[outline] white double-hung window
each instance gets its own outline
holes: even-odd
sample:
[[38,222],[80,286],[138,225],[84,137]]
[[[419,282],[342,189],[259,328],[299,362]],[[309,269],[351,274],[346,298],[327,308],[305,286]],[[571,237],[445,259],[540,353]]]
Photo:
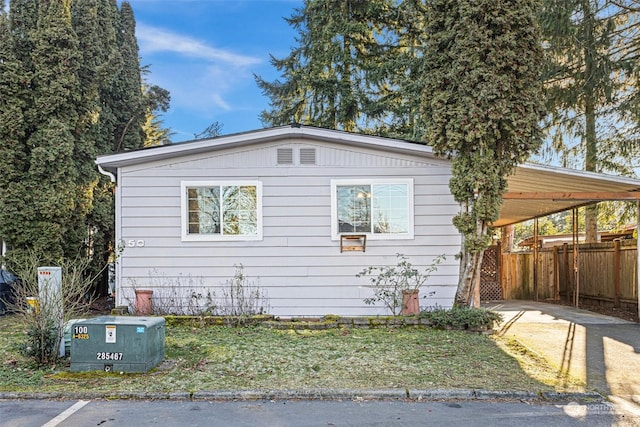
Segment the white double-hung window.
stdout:
[[188,181],[181,184],[182,232],[182,240],[203,240],[207,241],[224,240],[262,240],[262,184],[257,181]]
[[357,179],[353,180],[331,180],[332,238],[337,239],[344,234],[367,234],[369,239],[412,239],[414,235],[414,228],[413,179]]

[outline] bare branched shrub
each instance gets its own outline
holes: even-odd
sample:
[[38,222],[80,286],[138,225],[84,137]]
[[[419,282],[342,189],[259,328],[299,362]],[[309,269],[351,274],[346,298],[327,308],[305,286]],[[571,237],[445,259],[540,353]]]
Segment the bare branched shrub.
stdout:
[[[267,313],[269,309],[268,300],[265,293],[260,287],[245,276],[242,264],[236,266],[234,277],[228,280],[215,289],[207,289],[203,284],[203,279],[181,274],[177,276],[168,276],[155,270],[149,271],[149,280],[143,285],[132,279],[129,280],[131,287],[134,291],[148,289],[153,291],[152,298],[153,313],[157,315],[165,315],[169,314],[202,316],[206,315],[243,316]],[[130,306],[136,311],[135,292],[125,298]]]
[[[213,314],[216,308],[215,301],[215,293],[212,291],[203,292],[204,287],[202,278],[196,278],[189,275],[168,276],[164,273],[161,273],[156,269],[149,271],[149,276],[148,285],[142,286],[134,280],[130,280],[131,285],[134,290],[149,289],[153,291],[152,299],[153,313],[157,315],[202,315]],[[136,313],[137,309],[135,299],[126,298],[128,303]]]
[[268,299],[265,292],[256,284],[248,279],[244,274],[244,266],[241,264],[235,266],[236,270],[233,278],[226,281],[222,286],[220,303],[217,308],[217,312],[222,315],[235,316],[242,316],[268,313],[269,308]]
[[27,338],[23,348],[26,355],[33,357],[36,363],[43,365],[52,365],[57,361],[62,343],[64,323],[71,319],[80,317],[86,313],[92,301],[91,291],[93,282],[103,271],[92,277],[87,274],[90,264],[90,258],[78,257],[74,259],[63,259],[55,264],[62,269],[60,292],[51,283],[44,281],[44,286],[39,286],[38,277],[38,268],[46,265],[38,254],[32,252],[11,263],[11,269],[21,280],[21,285],[16,288],[15,302],[10,303],[9,309],[14,312],[19,320],[24,324]]

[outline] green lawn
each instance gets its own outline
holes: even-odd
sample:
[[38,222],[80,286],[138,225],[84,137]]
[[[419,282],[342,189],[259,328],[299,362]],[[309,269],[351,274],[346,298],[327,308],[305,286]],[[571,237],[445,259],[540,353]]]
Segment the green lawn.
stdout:
[[282,331],[259,327],[234,328],[221,326],[167,326],[166,359],[158,368],[146,374],[94,373],[70,373],[67,359],[55,367],[37,368],[21,355],[19,347],[25,340],[23,329],[15,316],[0,317],[0,391],[27,391],[50,392],[58,391],[181,392],[225,390],[335,389],[423,389],[444,388],[448,389],[477,388],[492,390],[527,391],[580,390],[580,383],[560,381],[543,360],[534,358],[515,342],[504,342],[501,338],[458,331],[449,331],[426,328],[382,329],[334,329],[318,331]]

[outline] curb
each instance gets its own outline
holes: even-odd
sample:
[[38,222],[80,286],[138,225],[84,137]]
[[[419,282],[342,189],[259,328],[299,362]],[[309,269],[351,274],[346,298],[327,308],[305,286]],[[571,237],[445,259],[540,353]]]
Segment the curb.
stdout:
[[352,400],[356,401],[379,400],[448,401],[446,400],[465,401],[494,400],[508,401],[549,402],[598,402],[607,401],[606,397],[596,392],[576,393],[544,392],[499,391],[475,389],[431,389],[425,390],[391,389],[309,389],[307,390],[229,390],[161,393],[155,392],[84,392],[74,393],[0,392],[0,400],[25,399],[95,400],[102,399],[125,400],[182,400],[245,401],[268,400]]

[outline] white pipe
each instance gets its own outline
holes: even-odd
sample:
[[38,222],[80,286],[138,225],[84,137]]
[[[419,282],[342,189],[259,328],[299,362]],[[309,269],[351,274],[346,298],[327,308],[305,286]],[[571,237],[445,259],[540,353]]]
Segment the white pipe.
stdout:
[[107,171],[102,168],[101,165],[97,165],[98,167],[99,172],[103,175],[107,176],[110,178],[111,182],[115,183],[116,182],[116,178],[115,175],[110,172]]

